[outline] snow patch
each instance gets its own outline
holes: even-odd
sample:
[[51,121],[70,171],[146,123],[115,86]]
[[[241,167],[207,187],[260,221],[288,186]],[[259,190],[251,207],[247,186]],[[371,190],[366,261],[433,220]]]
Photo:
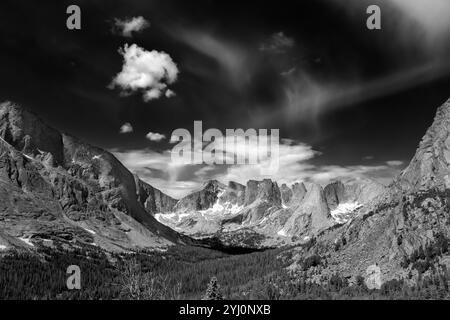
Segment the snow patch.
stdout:
[[96,160],[101,158],[101,155],[96,155],[92,157],[92,160]]
[[332,210],[330,213],[336,222],[340,223],[344,223],[351,219],[352,217],[351,213],[352,213],[363,206],[357,202],[349,202],[347,203],[342,203],[337,206],[336,209]]
[[288,237],[288,235],[287,235],[285,230],[283,229],[282,229],[278,231],[277,234],[278,235],[284,237]]
[[34,245],[31,241],[31,239],[22,237],[19,237],[21,238],[17,238],[22,241],[28,245],[34,247]]
[[3,245],[0,245],[0,250],[7,250],[7,246]]
[[82,226],[83,229],[90,233],[94,235],[96,234],[96,232],[90,229],[83,227]]

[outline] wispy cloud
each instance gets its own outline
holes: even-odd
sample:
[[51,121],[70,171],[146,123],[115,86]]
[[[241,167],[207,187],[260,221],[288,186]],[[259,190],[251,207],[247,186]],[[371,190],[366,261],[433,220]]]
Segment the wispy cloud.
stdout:
[[114,21],[115,28],[119,30],[120,34],[125,37],[132,37],[132,33],[135,32],[139,32],[150,26],[150,23],[145,19],[141,16],[137,16],[139,17],[133,17],[128,19],[124,19],[124,20],[116,18]]
[[173,96],[173,91],[168,91],[168,85],[174,83],[177,79],[179,71],[177,66],[169,55],[164,52],[152,51],[148,51],[134,44],[130,45],[126,44],[124,47],[119,49],[119,53],[124,57],[122,69],[112,81],[108,88],[112,89],[119,86],[122,95],[128,95],[134,92],[142,92],[144,101],[147,102],[154,99],[160,98],[163,93],[168,97]]
[[294,39],[285,35],[283,31],[281,31],[271,35],[269,38],[260,45],[260,49],[261,51],[265,51],[273,53],[284,53],[295,45],[295,43]]
[[240,85],[249,79],[249,58],[247,50],[243,47],[205,30],[184,28],[175,28],[169,32],[172,36],[198,52],[216,61],[231,81],[233,83]]

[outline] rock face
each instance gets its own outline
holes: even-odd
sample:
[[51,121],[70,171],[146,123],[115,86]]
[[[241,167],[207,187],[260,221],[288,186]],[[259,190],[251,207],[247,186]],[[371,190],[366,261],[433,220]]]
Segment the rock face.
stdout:
[[44,123],[33,114],[25,110],[10,102],[1,103],[0,112],[0,137],[18,150],[26,154],[33,156],[41,155],[43,153],[50,153],[57,164],[63,164],[64,154],[62,136],[58,131],[50,127]]
[[345,188],[344,184],[340,181],[337,181],[327,185],[324,189],[324,195],[329,208],[332,210],[336,208],[339,204],[343,202],[344,198]]
[[450,125],[450,100],[449,100],[438,109],[433,123],[428,130],[420,143],[416,153],[409,165],[398,178],[396,182],[402,189],[418,191],[421,190],[428,190],[432,188],[436,188],[443,190],[450,188],[450,135],[449,131]]
[[167,213],[172,212],[175,206],[178,201],[167,195],[143,181],[139,179],[139,177],[135,175],[136,188],[138,200],[146,210],[150,214],[154,215],[158,213]]
[[[372,197],[379,186],[368,182],[358,186],[346,187],[346,193],[351,189],[354,199],[372,199],[351,221],[336,228],[327,229],[315,238],[314,244],[306,250],[299,248],[297,254],[304,256],[315,254],[326,257],[326,261],[314,271],[322,276],[336,273],[353,280],[358,276],[363,276],[367,285],[378,289],[384,282],[394,279],[400,279],[408,282],[415,281],[413,275],[425,271],[419,266],[427,266],[425,273],[438,277],[443,267],[440,263],[447,260],[450,254],[448,246],[450,238],[450,186],[447,182],[450,172],[450,164],[448,155],[450,128],[450,99],[438,109],[434,122],[421,141],[414,157],[408,167],[386,188],[377,197]],[[349,197],[344,193],[344,200]]]
[[311,235],[331,226],[333,223],[323,190],[321,186],[317,184],[311,184],[303,200],[299,203],[295,205],[293,213],[286,223],[283,229],[283,233],[290,236]]
[[221,195],[219,201],[220,204],[224,205],[229,204],[234,205],[241,206],[244,204],[245,200],[245,186],[236,182],[230,181],[225,191]]
[[280,187],[280,192],[283,205],[285,205],[291,201],[293,193],[291,189],[285,184],[282,184],[281,189]]
[[224,192],[226,187],[221,183],[216,180],[212,180],[204,184],[199,191],[190,194],[179,201],[175,206],[173,211],[187,211],[204,210],[209,208],[216,203],[220,195],[220,194]]
[[[119,251],[140,248],[166,247],[172,243],[182,241],[177,233],[156,221],[145,209],[143,204],[151,202],[150,208],[170,207],[172,203],[170,199],[155,191],[150,195],[151,186],[141,184],[137,193],[135,177],[111,154],[101,149],[86,144],[71,136],[62,134],[48,126],[33,114],[12,103],[2,103],[0,107],[0,229],[11,237],[17,239],[28,239],[25,245],[31,247],[34,241],[65,241],[69,243],[81,243],[99,246],[108,250]],[[141,199],[148,195],[142,204]]]

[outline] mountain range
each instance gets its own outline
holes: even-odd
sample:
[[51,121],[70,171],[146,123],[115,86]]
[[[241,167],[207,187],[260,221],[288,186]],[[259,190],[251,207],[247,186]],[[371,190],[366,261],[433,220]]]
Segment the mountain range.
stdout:
[[[277,182],[267,179],[260,181],[249,180],[245,185],[232,181],[225,184],[215,180],[207,181],[202,187],[181,199],[174,199],[132,174],[111,153],[83,142],[48,126],[37,116],[14,103],[6,102],[0,105],[0,251],[6,251],[13,247],[32,251],[34,246],[73,247],[84,245],[98,247],[106,251],[165,250],[168,246],[189,244],[207,246],[218,242],[225,246],[255,249],[289,246],[291,255],[291,270],[306,274],[308,278],[319,283],[338,273],[355,282],[357,275],[365,274],[368,286],[380,287],[382,283],[392,279],[415,281],[414,265],[425,251],[437,271],[450,266],[447,246],[450,232],[450,99],[439,108],[433,123],[426,133],[409,165],[387,187],[367,178],[360,178],[332,181],[324,186],[308,181],[279,186]],[[318,261],[311,267],[305,268],[303,261],[311,257]]]

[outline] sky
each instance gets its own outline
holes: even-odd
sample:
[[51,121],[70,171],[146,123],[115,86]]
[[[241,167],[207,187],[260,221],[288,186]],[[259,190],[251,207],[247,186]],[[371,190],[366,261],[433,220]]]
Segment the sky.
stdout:
[[[0,4],[0,101],[9,100],[19,103],[38,114],[54,127],[114,153],[128,168],[150,184],[177,198],[189,193],[209,179],[244,183],[250,179],[270,178],[280,183],[312,181],[324,184],[335,179],[357,177],[369,177],[386,184],[409,163],[421,138],[432,121],[437,107],[450,97],[450,2],[446,0],[371,0],[259,1],[253,0],[139,1],[135,0],[47,1],[2,0]],[[171,135],[175,129],[184,128],[193,134],[194,121],[202,121],[203,129],[216,128],[225,133],[226,129],[280,129],[280,170],[270,175],[261,174],[260,165],[182,165],[171,162]],[[81,8],[81,30],[68,30],[66,8],[73,3]],[[368,5],[378,5],[381,10],[381,30],[369,30],[366,26]]]

